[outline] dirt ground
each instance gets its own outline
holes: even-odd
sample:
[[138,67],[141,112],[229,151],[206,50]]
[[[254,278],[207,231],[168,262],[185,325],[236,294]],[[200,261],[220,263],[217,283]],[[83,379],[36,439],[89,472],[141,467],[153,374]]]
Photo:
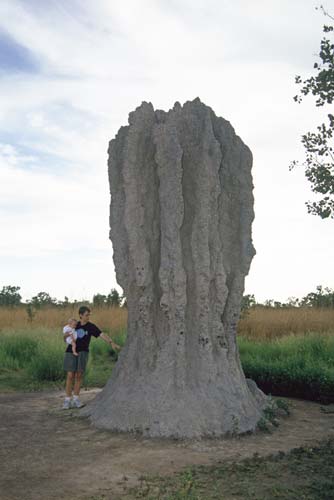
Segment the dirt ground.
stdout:
[[[61,410],[63,392],[52,392],[0,394],[0,500],[48,500],[57,499],[76,500],[81,499],[100,500],[104,495],[109,499],[120,499],[128,487],[137,485],[143,475],[167,475],[191,465],[212,464],[226,460],[238,460],[258,453],[262,456],[280,451],[285,451],[304,445],[316,444],[321,439],[334,436],[334,412],[323,412],[319,403],[284,398],[290,403],[292,415],[280,418],[280,425],[271,435],[263,432],[237,438],[192,440],[187,441],[151,440],[135,435],[123,435],[95,429],[86,419],[78,418],[78,410]],[[90,400],[100,389],[82,392],[83,402]]]

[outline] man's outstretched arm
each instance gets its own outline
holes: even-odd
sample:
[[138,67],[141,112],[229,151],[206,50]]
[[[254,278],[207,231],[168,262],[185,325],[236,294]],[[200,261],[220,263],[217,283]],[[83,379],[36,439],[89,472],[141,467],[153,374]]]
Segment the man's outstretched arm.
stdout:
[[120,346],[113,341],[108,335],[103,332],[102,332],[99,337],[101,338],[106,342],[111,345],[114,350],[119,349],[121,349],[121,346]]

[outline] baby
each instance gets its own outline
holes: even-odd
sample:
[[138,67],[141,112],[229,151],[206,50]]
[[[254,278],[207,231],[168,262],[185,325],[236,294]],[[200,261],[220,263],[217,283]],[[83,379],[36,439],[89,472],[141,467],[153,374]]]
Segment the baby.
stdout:
[[65,340],[67,343],[72,345],[72,349],[73,355],[78,356],[78,354],[76,350],[76,345],[77,333],[75,330],[76,327],[78,322],[75,318],[71,318],[68,320],[68,324],[64,326],[63,331],[63,335],[67,334]]

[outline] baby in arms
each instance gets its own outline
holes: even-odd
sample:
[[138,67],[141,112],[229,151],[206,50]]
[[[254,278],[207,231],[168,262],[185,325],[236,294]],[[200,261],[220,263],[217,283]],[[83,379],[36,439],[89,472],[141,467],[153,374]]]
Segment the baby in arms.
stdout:
[[77,325],[78,321],[74,318],[70,318],[68,321],[68,324],[64,326],[63,331],[64,336],[66,335],[65,339],[66,343],[70,344],[72,345],[72,349],[73,355],[78,356],[78,354],[76,350],[76,345],[77,333],[75,329]]

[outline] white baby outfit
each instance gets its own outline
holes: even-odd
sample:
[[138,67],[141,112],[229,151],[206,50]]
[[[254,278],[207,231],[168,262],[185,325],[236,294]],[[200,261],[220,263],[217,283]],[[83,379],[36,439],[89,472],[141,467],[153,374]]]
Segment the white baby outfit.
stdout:
[[[76,330],[68,325],[65,325],[63,329],[63,334],[70,333],[73,335],[74,340],[78,339],[77,338],[77,334]],[[69,344],[73,343],[72,342],[72,338],[73,337],[69,336],[66,338],[66,342]]]

